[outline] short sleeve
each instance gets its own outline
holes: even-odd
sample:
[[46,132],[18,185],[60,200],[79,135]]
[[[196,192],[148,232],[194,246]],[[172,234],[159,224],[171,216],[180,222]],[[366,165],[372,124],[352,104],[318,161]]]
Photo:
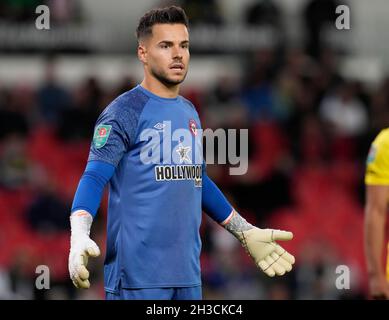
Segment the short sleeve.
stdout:
[[365,183],[369,185],[389,185],[389,134],[384,135],[379,135],[370,147],[370,149],[367,158],[366,164]]
[[116,168],[123,156],[128,151],[135,140],[139,116],[139,108],[133,108],[129,101],[117,99],[112,102],[102,113],[97,120],[94,130],[88,161],[96,160],[106,162],[115,166]]

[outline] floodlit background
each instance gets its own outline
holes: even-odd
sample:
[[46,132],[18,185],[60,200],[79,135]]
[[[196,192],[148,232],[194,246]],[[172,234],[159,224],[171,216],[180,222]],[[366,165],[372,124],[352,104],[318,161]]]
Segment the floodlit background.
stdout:
[[[76,291],[68,277],[67,262],[69,247],[69,211],[74,193],[85,166],[94,125],[98,115],[110,101],[142,80],[142,68],[136,57],[135,27],[140,16],[151,7],[175,4],[183,6],[191,21],[191,62],[189,74],[182,88],[182,94],[194,103],[201,117],[204,128],[249,128],[249,172],[242,176],[228,175],[229,165],[208,166],[208,173],[217,183],[237,209],[254,225],[292,230],[296,238],[284,246],[297,257],[294,272],[279,279],[268,279],[257,270],[236,239],[204,215],[201,233],[204,247],[201,255],[204,299],[335,299],[366,298],[367,282],[363,251],[364,164],[369,145],[376,134],[389,124],[389,86],[388,5],[386,0],[293,0],[184,0],[180,1],[76,0],[2,0],[0,4],[0,299],[103,299],[103,257],[90,261],[92,288],[86,291]],[[92,236],[105,252],[106,196],[92,228]],[[340,4],[348,4],[351,14],[351,30],[337,30],[335,8]],[[50,267],[51,290],[35,290],[36,268],[39,264]],[[44,3],[50,7],[50,30],[37,30],[35,7]],[[350,290],[338,290],[335,285],[338,265],[348,266],[350,271]]]

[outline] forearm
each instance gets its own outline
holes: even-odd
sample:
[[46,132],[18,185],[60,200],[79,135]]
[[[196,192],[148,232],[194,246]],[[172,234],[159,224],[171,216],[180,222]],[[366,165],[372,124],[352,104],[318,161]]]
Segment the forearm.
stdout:
[[93,217],[95,216],[101,201],[103,194],[104,188],[107,183],[114,173],[115,167],[109,164],[99,161],[92,161],[88,163],[86,169],[80,181],[74,197],[71,212],[80,211],[80,210],[88,212]]
[[222,223],[228,219],[231,215],[233,211],[233,208],[226,198],[214,182],[205,174],[203,174],[202,199],[202,207],[205,212],[209,216],[218,223]]
[[385,238],[385,234],[386,212],[382,212],[377,208],[367,207],[366,211],[365,224],[365,247],[367,264],[368,274],[372,276],[382,277],[385,276],[385,273],[382,261],[384,242]]

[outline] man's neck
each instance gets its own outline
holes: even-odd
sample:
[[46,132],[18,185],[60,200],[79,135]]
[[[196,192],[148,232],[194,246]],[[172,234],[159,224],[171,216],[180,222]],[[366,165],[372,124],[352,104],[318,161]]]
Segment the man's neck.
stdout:
[[165,86],[164,84],[159,81],[155,79],[149,79],[145,77],[141,83],[141,86],[156,95],[165,98],[175,98],[178,96],[179,92],[179,84],[169,87]]

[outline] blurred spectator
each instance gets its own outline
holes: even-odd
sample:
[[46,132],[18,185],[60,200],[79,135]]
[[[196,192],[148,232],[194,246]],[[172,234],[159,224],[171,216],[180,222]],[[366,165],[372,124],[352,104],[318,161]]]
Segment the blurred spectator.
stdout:
[[8,135],[6,139],[0,152],[0,187],[10,190],[15,190],[19,188],[24,187],[27,183],[29,179],[30,169],[30,165],[29,160],[27,156],[26,149],[26,142],[25,138],[18,135]]
[[311,242],[306,244],[299,257],[300,262],[296,272],[297,272],[297,299],[308,300],[333,300],[338,298],[339,292],[335,286],[336,275],[335,271],[337,264],[334,256],[334,249],[328,247],[323,243],[317,242],[313,238]]
[[281,12],[279,7],[275,4],[273,0],[257,0],[257,1],[248,6],[245,13],[245,21],[248,25],[257,26],[272,26],[276,28],[280,28],[282,23],[281,18]]
[[243,104],[240,95],[240,88],[237,84],[239,80],[225,76],[219,79],[213,88],[210,88],[209,93],[205,98],[205,102],[208,107],[203,110],[204,116],[203,127],[219,128],[223,127],[230,128],[236,128],[245,127],[248,121],[247,110]]
[[27,136],[29,131],[29,127],[25,115],[16,111],[13,111],[8,108],[0,108],[0,141],[7,139],[10,136],[17,135],[23,137]]
[[231,194],[238,204],[244,204],[244,208],[254,213],[257,222],[262,223],[271,212],[283,206],[290,204],[290,183],[287,171],[289,163],[289,153],[284,133],[274,122],[259,122],[249,129],[250,137],[249,136],[251,154],[249,158],[249,166],[247,175],[236,177],[234,183],[230,188]]
[[60,122],[58,128],[58,135],[62,140],[69,141],[77,141],[90,138],[92,137],[94,125],[101,110],[101,104],[103,95],[101,87],[96,78],[90,77],[82,86],[75,89],[73,96],[74,106],[63,111],[60,118]]
[[368,116],[365,107],[355,95],[355,87],[350,83],[345,83],[340,85],[339,85],[335,92],[324,97],[320,107],[320,114],[323,120],[327,121],[333,130],[329,130],[339,136],[357,136],[364,133],[366,131],[368,123]]
[[272,81],[274,76],[274,51],[266,49],[264,49],[257,52],[254,56],[252,60],[247,62],[247,71],[246,82],[243,87],[242,92],[242,99],[248,111],[248,116],[251,122],[254,122],[260,119],[267,120],[278,120],[281,116],[275,106],[275,96],[274,89],[272,85]]
[[56,24],[62,24],[64,25],[71,22],[81,21],[82,17],[82,11],[81,2],[77,0],[46,0],[46,5],[48,5],[50,9],[51,19]]
[[298,161],[306,165],[320,165],[328,161],[329,156],[328,151],[329,148],[327,140],[323,134],[324,130],[323,125],[319,118],[313,113],[309,113],[303,117],[300,124],[298,140]]
[[370,125],[370,129],[372,132],[372,136],[374,136],[383,128],[387,127],[389,123],[389,78],[386,78],[376,92],[373,93],[372,97],[371,108],[369,109],[369,113],[371,121]]
[[31,185],[33,197],[29,206],[27,207],[25,217],[31,229],[42,233],[42,234],[68,230],[70,226],[69,219],[70,206],[61,199],[60,199],[55,191],[55,188],[46,171],[37,167],[32,170]]
[[224,22],[224,20],[221,13],[222,11],[218,4],[218,0],[180,0],[179,4],[185,11],[187,15],[192,26],[204,24],[205,25],[222,25]]
[[14,253],[11,266],[10,267],[9,277],[10,281],[10,291],[13,295],[14,299],[34,299],[34,292],[33,292],[35,276],[35,262],[31,254],[28,250],[23,250],[19,249]]
[[49,124],[56,125],[59,117],[65,110],[69,108],[71,104],[70,97],[69,93],[61,86],[57,82],[55,76],[55,67],[53,61],[49,60],[47,63],[46,69],[45,82],[42,87],[38,91],[38,104],[43,121]]
[[319,54],[324,47],[322,32],[324,28],[327,24],[333,23],[334,25],[336,18],[336,8],[338,4],[338,0],[310,0],[304,8],[303,17],[305,24],[305,29],[307,33],[306,45],[306,49],[309,54],[316,58],[320,55]]
[[2,0],[0,7],[0,19],[4,19],[9,21],[20,22],[24,22],[35,19],[35,10],[38,5],[42,4],[42,1],[38,0]]
[[35,105],[34,96],[30,90],[26,88],[22,88],[21,86],[16,86],[9,90],[4,89],[0,91],[0,140],[6,139],[9,135],[17,135],[25,138],[29,132],[29,124],[28,117],[31,113],[31,109],[34,109]]

